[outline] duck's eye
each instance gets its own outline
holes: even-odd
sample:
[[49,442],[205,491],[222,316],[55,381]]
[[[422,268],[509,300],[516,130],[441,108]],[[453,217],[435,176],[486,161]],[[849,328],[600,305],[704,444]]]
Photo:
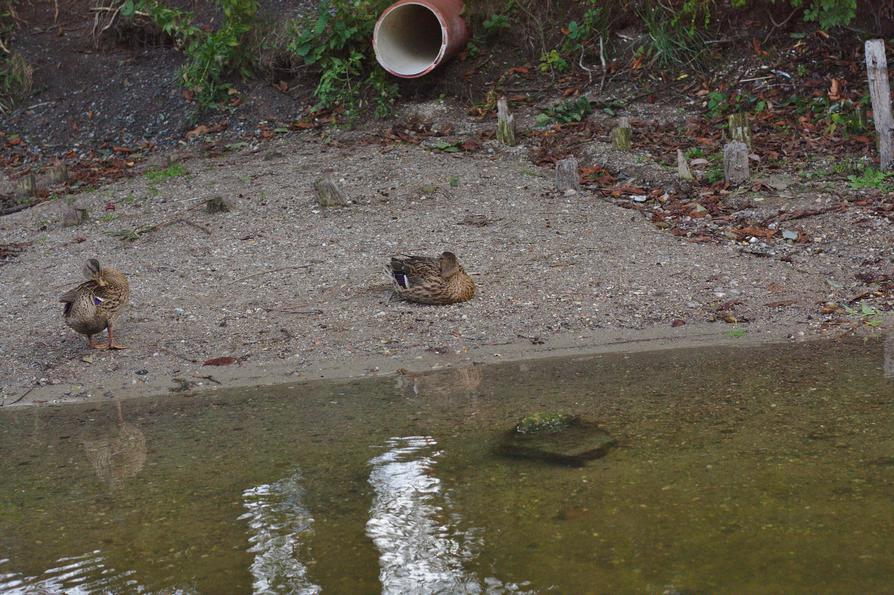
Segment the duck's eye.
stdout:
[[93,301],[94,305],[98,306],[102,304],[105,301],[101,298],[96,296],[93,296]]

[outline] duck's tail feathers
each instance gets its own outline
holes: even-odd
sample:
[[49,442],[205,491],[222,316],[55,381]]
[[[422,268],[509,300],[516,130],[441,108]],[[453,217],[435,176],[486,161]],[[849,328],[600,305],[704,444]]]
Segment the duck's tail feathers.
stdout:
[[389,280],[394,286],[397,291],[404,290],[409,288],[409,277],[405,272],[394,266],[395,262],[393,259],[391,264],[385,265],[384,271]]

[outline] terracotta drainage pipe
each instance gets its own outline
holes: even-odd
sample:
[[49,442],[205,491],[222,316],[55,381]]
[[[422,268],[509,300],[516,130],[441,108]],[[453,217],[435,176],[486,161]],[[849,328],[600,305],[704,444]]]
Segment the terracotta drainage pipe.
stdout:
[[383,11],[375,26],[373,37],[373,47],[377,60],[383,68],[393,75],[404,78],[414,78],[424,76],[462,49],[469,40],[469,31],[462,16],[463,0],[400,0]]

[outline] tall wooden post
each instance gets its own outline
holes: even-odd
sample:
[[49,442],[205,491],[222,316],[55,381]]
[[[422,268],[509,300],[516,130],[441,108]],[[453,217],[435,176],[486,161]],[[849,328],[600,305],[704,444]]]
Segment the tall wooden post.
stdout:
[[880,39],[874,39],[865,41],[865,50],[868,80],[875,127],[879,137],[878,141],[880,158],[880,166],[882,170],[890,170],[894,161],[894,120],[892,120],[890,91],[887,69],[884,41]]

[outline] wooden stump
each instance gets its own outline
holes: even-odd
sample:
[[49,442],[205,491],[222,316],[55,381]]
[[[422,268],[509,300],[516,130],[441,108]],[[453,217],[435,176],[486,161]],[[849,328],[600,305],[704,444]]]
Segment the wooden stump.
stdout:
[[501,97],[497,103],[497,129],[496,136],[498,141],[503,144],[508,146],[512,146],[516,145],[516,130],[514,116],[509,112],[507,98]]
[[728,117],[728,127],[731,141],[737,141],[745,143],[750,150],[752,147],[752,138],[749,121],[747,113],[742,112],[733,114]]
[[24,196],[35,196],[38,188],[36,178],[34,174],[28,174],[19,180],[17,190],[17,194]]
[[611,138],[613,146],[618,150],[629,151],[632,147],[632,133],[628,117],[621,117],[618,122],[618,126],[611,131]]
[[727,144],[723,149],[724,163],[724,173],[726,181],[733,185],[737,185],[746,181],[750,175],[748,157],[749,153],[747,145],[740,141],[734,141]]
[[48,174],[48,181],[50,185],[60,184],[67,182],[69,178],[69,174],[67,166],[64,164],[60,164],[50,168]]
[[880,160],[880,166],[882,170],[891,170],[894,159],[894,119],[892,119],[890,89],[887,71],[887,64],[883,40],[879,39],[865,41],[865,50],[868,80],[875,127],[879,137],[878,141]]
[[692,181],[694,178],[686,158],[681,150],[677,148],[677,167],[678,169],[677,174],[680,179]]
[[226,212],[230,212],[230,205],[221,197],[213,197],[205,200],[205,208],[207,213],[214,214]]
[[556,171],[555,180],[557,191],[564,193],[576,193],[580,191],[579,164],[576,158],[572,156],[556,162]]
[[89,221],[89,215],[87,209],[74,206],[75,205],[66,205],[63,211],[62,225],[65,227],[70,227],[77,226],[88,221]]
[[347,206],[349,202],[345,194],[332,179],[328,178],[321,178],[314,182],[314,188],[317,202],[323,208]]

